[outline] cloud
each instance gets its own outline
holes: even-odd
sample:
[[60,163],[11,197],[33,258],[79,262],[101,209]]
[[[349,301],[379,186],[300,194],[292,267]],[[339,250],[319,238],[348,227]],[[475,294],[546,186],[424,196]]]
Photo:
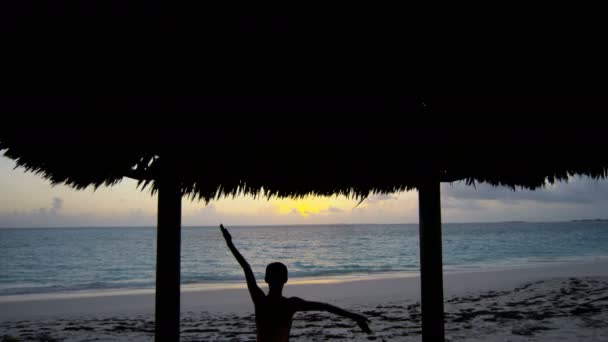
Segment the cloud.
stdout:
[[294,208],[289,212],[285,214],[279,214],[274,207],[270,206],[261,208],[259,212],[239,213],[219,211],[211,202],[210,204],[193,213],[184,212],[181,223],[185,226],[203,226],[216,225],[220,223],[227,225],[239,225],[243,226],[254,225],[298,224],[303,223],[303,219],[307,220],[314,215],[306,217],[301,212]]
[[[54,197],[51,204],[50,208],[39,208],[35,210],[32,211],[31,215],[57,215],[63,207],[63,199],[59,197]],[[13,213],[18,214],[18,211]]]
[[442,185],[442,197],[443,217],[448,221],[470,222],[491,221],[525,220],[530,221],[557,221],[586,218],[605,218],[608,211],[608,181],[591,179],[586,177],[573,177],[566,183],[557,183],[535,191],[523,190],[519,189],[515,191],[504,187],[493,187],[486,184],[481,184],[474,187],[459,183]]
[[483,201],[478,199],[462,198],[452,197],[448,196],[444,196],[441,201],[442,209],[448,210],[453,209],[472,211],[484,209]]
[[119,226],[123,227],[130,226],[156,226],[156,215],[149,214],[140,209],[135,209],[122,214],[106,215],[88,213],[68,214],[57,212],[52,212],[44,207],[30,212],[22,212],[0,213],[0,227],[14,228],[27,227],[63,227],[112,226]]
[[62,209],[63,205],[63,199],[59,197],[54,197],[53,199],[52,206],[50,210],[50,211],[52,214],[56,214]]
[[329,206],[328,208],[317,213],[311,213],[309,214],[314,215],[324,216],[326,217],[330,215],[339,215],[345,213],[347,213],[348,212],[340,208],[333,206]]
[[394,200],[398,199],[395,195],[391,194],[375,194],[370,196],[364,200],[364,203],[371,204],[377,203],[380,202]]
[[557,183],[535,191],[525,190],[519,189],[514,191],[505,187],[495,187],[485,184],[479,184],[475,187],[467,185],[461,182],[451,184],[446,184],[442,186],[442,194],[449,204],[450,199],[496,201],[507,204],[514,204],[529,201],[551,203],[590,204],[604,203],[608,202],[608,182],[580,177],[573,177],[566,183]]
[[156,214],[147,212],[140,208],[135,208],[118,213],[106,214],[90,212],[63,212],[65,200],[60,197],[54,197],[49,206],[28,211],[20,211],[14,210],[10,212],[0,212],[0,227],[16,228],[25,227],[76,227],[99,226],[151,226],[156,225]]

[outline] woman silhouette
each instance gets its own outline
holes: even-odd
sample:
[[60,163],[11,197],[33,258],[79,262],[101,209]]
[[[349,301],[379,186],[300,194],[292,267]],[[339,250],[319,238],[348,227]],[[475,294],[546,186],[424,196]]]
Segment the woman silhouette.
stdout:
[[362,315],[350,312],[329,304],[324,303],[307,301],[296,297],[285,298],[282,294],[283,287],[288,279],[288,271],[284,264],[277,262],[269,264],[266,269],[265,280],[269,287],[268,296],[258,287],[250,266],[233,244],[231,234],[220,224],[220,228],[228,247],[243,269],[250,295],[254,303],[257,333],[257,341],[288,341],[294,313],[300,311],[325,311],[354,320],[365,333],[372,333],[367,324],[369,320]]

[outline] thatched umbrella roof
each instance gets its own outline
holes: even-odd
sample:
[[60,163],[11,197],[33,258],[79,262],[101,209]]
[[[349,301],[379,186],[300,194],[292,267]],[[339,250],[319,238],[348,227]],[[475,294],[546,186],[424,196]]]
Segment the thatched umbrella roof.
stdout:
[[[7,117],[31,119],[33,113],[52,118],[43,125],[4,125],[0,133],[0,150],[27,170],[38,173],[55,184],[64,183],[78,189],[117,184],[124,176],[138,179],[141,186],[159,194],[159,234],[170,234],[159,238],[157,300],[157,315],[169,313],[170,318],[156,317],[162,328],[156,332],[158,340],[178,338],[179,303],[179,202],[184,195],[209,201],[216,198],[245,194],[285,197],[340,194],[362,199],[373,193],[387,193],[418,188],[420,196],[424,339],[435,340],[443,338],[441,259],[441,231],[438,181],[463,180],[470,184],[481,183],[533,189],[579,174],[601,179],[608,175],[608,155],[604,150],[604,135],[599,122],[580,120],[605,111],[604,104],[596,99],[564,98],[515,99],[511,98],[429,98],[397,96],[271,96],[168,97],[137,97],[4,97],[2,103]],[[579,118],[578,123],[544,125],[527,115],[534,115],[537,120],[562,116]],[[77,119],[83,117],[100,118],[112,125],[93,125]],[[470,124],[467,119],[477,120],[482,114],[487,123],[483,125]]]
[[[215,198],[245,194],[285,197],[340,194],[362,199],[373,193],[387,193],[418,188],[421,192],[421,224],[424,324],[441,324],[424,328],[426,339],[442,338],[441,234],[438,187],[434,190],[432,184],[441,181],[464,180],[470,184],[483,183],[532,189],[579,174],[597,178],[608,176],[608,154],[604,153],[602,125],[593,123],[544,126],[530,119],[510,121],[510,113],[517,113],[518,118],[532,114],[545,118],[566,115],[577,118],[604,111],[603,104],[593,99],[428,98],[396,96],[293,96],[287,97],[223,96],[157,98],[9,97],[2,102],[9,117],[28,117],[33,113],[53,118],[46,125],[5,125],[0,133],[0,149],[19,166],[42,175],[54,184],[64,183],[76,188],[117,184],[123,177],[137,178],[142,186],[156,191],[169,179],[178,193],[207,201]],[[159,281],[168,281],[170,290],[158,290],[157,305],[162,313],[173,312],[179,317],[179,307],[165,310],[163,305],[178,305],[179,291],[179,236],[172,233],[179,224],[179,203],[165,215],[159,198],[159,235],[161,220],[173,228],[163,231],[174,236],[159,238],[169,250],[158,254]],[[177,319],[158,317],[157,321],[175,324],[157,331],[158,339],[175,338]],[[481,115],[503,121],[482,125],[458,124],[464,118],[475,118]],[[120,123],[106,126],[73,121],[84,116]],[[154,125],[142,120],[155,117]],[[199,120],[211,116],[222,120]]]
[[[423,177],[440,177],[444,181],[463,180],[469,183],[484,183],[532,189],[578,174],[593,177],[606,177],[608,168],[608,155],[603,150],[604,136],[597,121],[569,123],[576,117],[606,109],[589,99],[542,99],[531,100],[497,99],[491,103],[487,98],[456,102],[449,98],[427,100],[417,97],[261,97],[182,97],[164,99],[87,99],[69,98],[5,100],[4,117],[24,117],[33,113],[52,116],[54,120],[41,125],[16,127],[5,124],[0,141],[0,149],[6,149],[5,154],[27,170],[39,173],[53,183],[64,183],[77,188],[115,184],[125,177],[136,178],[154,192],[163,156],[170,157],[183,194],[205,200],[241,193],[282,197],[341,194],[361,198],[372,194],[414,189]],[[518,106],[542,117],[565,115],[566,123],[541,125],[523,117],[521,112],[512,122],[506,114]],[[99,117],[103,115],[120,120],[110,125],[93,126],[87,122],[74,122],[69,113],[81,116]],[[464,112],[468,120],[483,112],[484,125],[459,122]],[[159,116],[156,123],[142,122],[146,117]],[[328,111],[333,115],[317,120]]]

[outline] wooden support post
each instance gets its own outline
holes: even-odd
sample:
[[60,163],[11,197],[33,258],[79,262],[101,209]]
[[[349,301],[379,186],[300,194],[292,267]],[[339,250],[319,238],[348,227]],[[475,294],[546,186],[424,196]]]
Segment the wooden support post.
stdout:
[[422,342],[444,342],[444,336],[443,278],[442,257],[442,238],[440,192],[440,181],[430,180],[418,186],[419,199],[420,241],[421,292],[422,328]]
[[158,184],[158,209],[156,283],[155,314],[156,323],[155,342],[179,341],[180,330],[180,273],[181,241],[181,191],[178,182],[168,177],[165,179],[161,179]]

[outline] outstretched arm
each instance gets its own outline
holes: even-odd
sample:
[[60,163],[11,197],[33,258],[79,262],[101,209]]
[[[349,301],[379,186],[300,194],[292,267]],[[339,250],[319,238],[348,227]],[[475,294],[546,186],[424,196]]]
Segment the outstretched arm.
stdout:
[[371,330],[368,325],[369,320],[364,316],[356,313],[350,312],[335,306],[326,303],[316,302],[307,301],[296,297],[291,298],[295,305],[295,311],[325,311],[348,318],[354,320],[363,331],[369,334]]
[[232,237],[228,231],[221,223],[220,228],[227,245],[233,255],[244,270],[245,276],[250,294],[254,302],[259,298],[264,296],[263,292],[258,286],[251,268],[250,266],[234,245],[232,241]]

